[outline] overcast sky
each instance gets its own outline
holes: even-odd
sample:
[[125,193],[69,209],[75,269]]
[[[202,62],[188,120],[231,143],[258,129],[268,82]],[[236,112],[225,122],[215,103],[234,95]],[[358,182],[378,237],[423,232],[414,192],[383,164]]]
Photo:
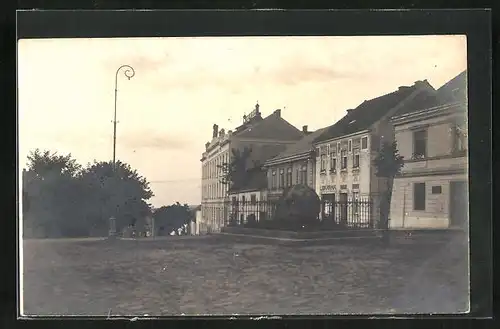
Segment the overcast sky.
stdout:
[[136,74],[130,81],[121,72],[118,77],[118,109],[117,158],[130,164],[149,180],[155,195],[151,202],[156,206],[176,202],[195,204],[200,203],[201,167],[200,159],[205,143],[211,138],[212,126],[215,122],[227,131],[241,123],[243,114],[250,112],[258,100],[263,117],[269,115],[274,109],[281,108],[283,117],[298,128],[308,124],[310,131],[332,124],[344,115],[346,110],[355,107],[364,101],[393,91],[403,85],[411,85],[414,81],[427,79],[436,89],[466,68],[466,36],[379,36],[373,37],[274,37],[71,39],[20,40],[18,47],[19,117],[19,159],[21,169],[25,166],[28,152],[36,148],[52,150],[64,154],[71,153],[82,165],[95,160],[111,160],[112,146],[115,71],[124,63],[134,67]]

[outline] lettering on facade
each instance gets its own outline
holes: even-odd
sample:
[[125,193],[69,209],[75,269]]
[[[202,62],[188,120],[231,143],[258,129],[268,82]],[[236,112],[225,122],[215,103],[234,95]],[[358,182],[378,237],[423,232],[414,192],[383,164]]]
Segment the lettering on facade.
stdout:
[[332,185],[324,185],[320,187],[320,191],[323,192],[335,192],[336,190],[336,186]]

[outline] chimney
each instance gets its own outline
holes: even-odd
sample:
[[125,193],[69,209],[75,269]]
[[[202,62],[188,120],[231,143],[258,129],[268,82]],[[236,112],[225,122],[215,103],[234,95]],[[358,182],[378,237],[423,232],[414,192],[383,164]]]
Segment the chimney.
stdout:
[[260,109],[259,111],[260,105],[259,107],[258,101],[255,106],[255,111],[256,115],[260,115]]
[[281,109],[276,109],[274,112],[274,113],[277,117],[281,117]]
[[414,82],[414,85],[415,87],[424,88],[428,86],[428,82],[425,78],[425,80],[419,80]]
[[346,111],[348,114],[352,112],[353,109],[347,109]]
[[399,91],[410,88],[412,87],[406,86],[401,86],[398,88],[398,92]]
[[302,132],[305,134],[309,133],[308,132],[308,126],[306,125],[305,124],[302,128]]
[[221,137],[225,136],[225,130],[223,129],[222,128],[219,132],[219,137]]
[[219,125],[215,124],[213,126],[213,138],[216,138],[218,134],[218,126]]

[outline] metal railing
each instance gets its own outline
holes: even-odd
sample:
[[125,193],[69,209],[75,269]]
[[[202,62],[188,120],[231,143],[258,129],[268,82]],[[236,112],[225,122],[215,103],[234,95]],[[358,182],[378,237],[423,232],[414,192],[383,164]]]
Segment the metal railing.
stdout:
[[[202,203],[202,215],[210,226],[215,227],[216,230],[223,226],[241,226],[253,221],[273,220],[274,218],[278,204],[278,200],[260,200],[258,201],[240,201],[206,202]],[[349,197],[347,200],[322,200],[319,216],[321,220],[329,220],[347,228],[374,228],[376,225],[375,220],[377,211],[374,206],[374,200],[369,196],[361,196],[354,199]]]

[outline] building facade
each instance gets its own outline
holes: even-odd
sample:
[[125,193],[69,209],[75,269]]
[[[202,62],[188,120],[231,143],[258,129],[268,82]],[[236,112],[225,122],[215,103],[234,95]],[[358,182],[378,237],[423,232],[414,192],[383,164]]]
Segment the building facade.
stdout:
[[401,175],[395,179],[391,204],[391,216],[390,227],[395,229],[402,228],[433,228],[466,227],[468,215],[467,135],[466,72],[463,72],[437,91],[436,96],[431,100],[430,105],[421,110],[416,110],[396,116],[392,119],[395,129],[395,135],[401,154],[406,159]]
[[265,162],[265,169],[267,173],[267,195],[270,200],[277,199],[281,196],[285,188],[300,184],[306,185],[315,190],[316,177],[315,172],[316,162],[313,141],[323,133],[324,128],[313,132],[307,132],[307,126],[303,126],[303,132],[305,136],[299,141],[289,146],[281,153]]
[[[252,150],[249,160],[249,167],[261,166],[266,160],[282,151],[287,146],[294,143],[304,136],[302,132],[281,117],[281,110],[276,110],[269,116],[262,118],[258,103],[250,114],[243,117],[243,124],[226,133],[216,125],[213,126],[212,141],[205,143],[205,152],[203,152],[201,160],[202,166],[202,216],[207,224],[208,232],[218,232],[225,224],[229,215],[230,193],[230,184],[224,181],[222,165],[231,163],[234,157],[233,151],[242,151],[245,147]],[[241,191],[249,188],[242,186]],[[240,191],[232,191],[233,195]]]
[[315,140],[316,182],[315,189],[322,202],[321,219],[332,218],[339,221],[349,221],[360,226],[371,226],[375,225],[378,208],[376,203],[369,203],[382,193],[385,186],[385,179],[376,176],[376,171],[373,167],[373,163],[383,141],[390,142],[394,140],[394,131],[390,120],[391,116],[403,108],[412,106],[421,99],[423,95],[432,94],[435,90],[425,81],[417,81],[413,86],[401,87],[395,92],[364,102],[355,109],[349,110],[343,118],[329,128]]

